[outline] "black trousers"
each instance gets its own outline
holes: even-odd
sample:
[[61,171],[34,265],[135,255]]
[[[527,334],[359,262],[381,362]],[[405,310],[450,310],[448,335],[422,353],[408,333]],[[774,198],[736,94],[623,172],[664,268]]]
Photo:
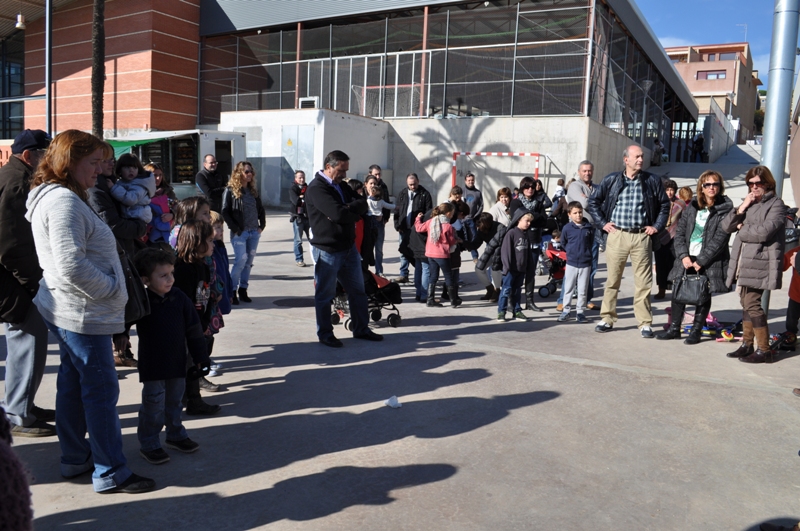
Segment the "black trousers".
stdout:
[[656,283],[660,291],[667,288],[669,274],[674,264],[673,243],[671,239],[668,244],[661,246],[658,250],[654,251],[656,274]]
[[800,302],[789,299],[787,310],[786,323],[786,330],[795,334],[795,336],[798,332],[798,322],[800,319]]

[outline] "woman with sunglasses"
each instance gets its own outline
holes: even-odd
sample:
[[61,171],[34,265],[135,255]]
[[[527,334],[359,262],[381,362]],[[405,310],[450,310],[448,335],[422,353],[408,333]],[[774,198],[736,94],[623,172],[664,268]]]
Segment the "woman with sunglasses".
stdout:
[[737,284],[743,311],[743,336],[741,345],[736,351],[729,353],[728,357],[738,358],[746,363],[772,363],[775,354],[769,349],[770,339],[767,320],[761,301],[764,291],[780,289],[783,272],[783,258],[785,242],[785,224],[786,206],[775,193],[775,181],[769,169],[764,166],[755,166],[748,171],[745,177],[749,192],[740,206],[728,214],[723,221],[723,228],[730,233],[737,232],[732,248],[731,258],[727,276],[727,285]]
[[222,203],[222,216],[231,231],[231,241],[234,251],[234,261],[231,272],[233,300],[233,304],[238,304],[239,300],[248,303],[253,301],[247,294],[250,273],[255,257],[261,233],[266,226],[265,211],[258,195],[253,167],[249,162],[244,161],[237,163],[230,180],[223,194]]
[[[674,264],[667,278],[675,284],[684,274],[705,274],[709,280],[712,293],[726,293],[728,289],[725,280],[730,256],[728,244],[730,235],[722,226],[722,221],[733,208],[733,202],[724,195],[724,182],[721,175],[714,171],[705,171],[698,180],[696,197],[692,199],[680,215],[672,242],[675,258]],[[696,306],[692,327],[684,343],[690,345],[699,344],[705,323],[711,307],[711,299],[708,303]],[[673,300],[671,306],[672,323],[667,331],[655,337],[661,340],[680,339],[685,305]],[[674,191],[678,186],[671,180],[668,186]]]

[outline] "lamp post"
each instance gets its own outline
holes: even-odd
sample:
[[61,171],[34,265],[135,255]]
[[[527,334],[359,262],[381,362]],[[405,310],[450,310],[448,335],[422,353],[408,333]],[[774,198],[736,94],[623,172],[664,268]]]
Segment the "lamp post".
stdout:
[[641,132],[640,144],[643,148],[645,145],[646,119],[647,95],[649,91],[653,84],[653,81],[649,80],[645,80],[640,83],[644,92],[641,127],[642,127]]

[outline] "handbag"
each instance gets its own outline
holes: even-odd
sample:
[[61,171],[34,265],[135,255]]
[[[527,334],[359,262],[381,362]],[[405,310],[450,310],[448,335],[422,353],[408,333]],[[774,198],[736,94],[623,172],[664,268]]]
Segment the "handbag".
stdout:
[[150,305],[147,291],[131,259],[117,241],[117,248],[125,280],[128,297],[125,309],[125,322],[127,326],[150,314]]
[[710,282],[706,274],[688,275],[684,272],[683,276],[679,279],[673,289],[673,300],[678,303],[690,305],[702,305],[706,303],[711,299]]

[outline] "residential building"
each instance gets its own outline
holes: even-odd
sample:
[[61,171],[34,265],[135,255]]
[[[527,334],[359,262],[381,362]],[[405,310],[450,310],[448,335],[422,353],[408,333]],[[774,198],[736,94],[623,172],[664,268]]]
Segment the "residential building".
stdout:
[[738,143],[743,143],[754,137],[754,113],[758,104],[758,87],[763,84],[758,78],[758,71],[754,70],[751,51],[748,43],[697,45],[665,48],[665,51],[697,102],[700,115],[712,114],[712,100],[732,122],[735,127],[738,121]]

